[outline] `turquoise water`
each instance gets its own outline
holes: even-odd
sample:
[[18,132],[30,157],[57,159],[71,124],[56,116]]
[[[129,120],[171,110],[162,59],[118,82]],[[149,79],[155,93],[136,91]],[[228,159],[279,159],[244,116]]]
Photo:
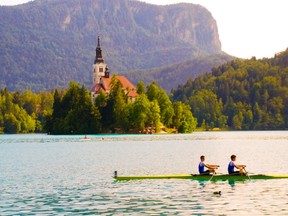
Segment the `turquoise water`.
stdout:
[[[205,154],[207,163],[215,163],[221,165],[219,172],[226,173],[227,165],[231,154],[236,154],[238,163],[247,164],[247,171],[254,173],[276,173],[287,174],[288,161],[287,157],[288,143],[288,131],[266,131],[264,132],[202,132],[185,135],[155,135],[89,136],[90,140],[82,140],[83,136],[14,135],[0,135],[0,215],[169,215],[288,215],[288,179],[276,180],[259,180],[240,182],[201,182],[190,180],[148,180],[117,182],[112,179],[113,171],[117,170],[119,175],[170,174],[181,173],[196,173],[199,160],[199,156]],[[214,195],[214,191],[222,191],[222,196]]]

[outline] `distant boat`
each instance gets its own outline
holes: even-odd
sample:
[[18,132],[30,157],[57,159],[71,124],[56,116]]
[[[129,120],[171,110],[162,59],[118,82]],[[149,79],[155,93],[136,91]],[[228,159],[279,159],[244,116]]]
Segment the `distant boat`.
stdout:
[[84,141],[87,141],[92,140],[86,136],[83,136],[85,137],[81,139]]

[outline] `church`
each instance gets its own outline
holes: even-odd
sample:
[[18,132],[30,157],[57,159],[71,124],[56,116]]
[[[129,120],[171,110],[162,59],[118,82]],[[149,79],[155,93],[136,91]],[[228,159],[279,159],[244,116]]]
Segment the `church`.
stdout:
[[[91,89],[91,96],[92,102],[94,102],[96,97],[100,94],[100,90],[101,91],[106,94],[109,94],[110,90],[110,85],[112,78],[110,75],[110,71],[107,65],[104,61],[102,54],[102,50],[100,44],[100,38],[98,35],[98,43],[96,49],[96,55],[95,60],[93,66],[93,86]],[[132,103],[138,95],[136,91],[136,87],[124,76],[117,76],[117,78],[121,83],[123,87],[122,88]]]

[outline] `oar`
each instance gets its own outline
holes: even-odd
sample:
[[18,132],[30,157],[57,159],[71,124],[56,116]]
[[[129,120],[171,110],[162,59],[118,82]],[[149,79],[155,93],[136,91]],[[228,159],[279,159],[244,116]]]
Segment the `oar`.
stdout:
[[226,175],[226,173],[217,172],[214,174],[222,175]]
[[212,176],[211,177],[208,181],[211,181],[214,176],[216,173],[217,172],[213,172]]
[[247,171],[246,170],[244,166],[243,170],[247,173],[246,174],[249,179],[250,180],[251,180],[250,176],[249,176]]

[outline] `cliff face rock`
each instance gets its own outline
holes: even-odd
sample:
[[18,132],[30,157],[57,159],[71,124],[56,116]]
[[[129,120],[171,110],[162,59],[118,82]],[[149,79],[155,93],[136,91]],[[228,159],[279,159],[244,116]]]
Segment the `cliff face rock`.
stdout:
[[166,6],[158,6],[131,0],[37,0],[26,4],[10,7],[0,7],[0,61],[1,65],[0,72],[1,77],[0,88],[7,87],[11,90],[21,90],[27,88],[38,90],[68,85],[69,80],[74,80],[91,86],[92,68],[97,42],[97,36],[100,35],[104,57],[112,72],[117,73],[130,70],[145,69],[173,64],[192,59],[221,53],[221,45],[218,34],[216,23],[209,11],[200,5],[186,4],[178,4]]
[[137,26],[143,28],[143,30],[149,30],[149,34],[153,34],[156,36],[164,37],[168,40],[166,42],[169,47],[173,44],[169,44],[169,39],[172,40],[179,41],[184,44],[189,46],[191,48],[201,48],[200,52],[206,53],[204,52],[213,53],[221,51],[221,45],[218,34],[217,25],[210,13],[203,6],[188,4],[179,4],[167,6],[156,6],[146,4],[146,7],[139,7],[139,3],[136,4],[132,6],[134,19],[137,24]]

